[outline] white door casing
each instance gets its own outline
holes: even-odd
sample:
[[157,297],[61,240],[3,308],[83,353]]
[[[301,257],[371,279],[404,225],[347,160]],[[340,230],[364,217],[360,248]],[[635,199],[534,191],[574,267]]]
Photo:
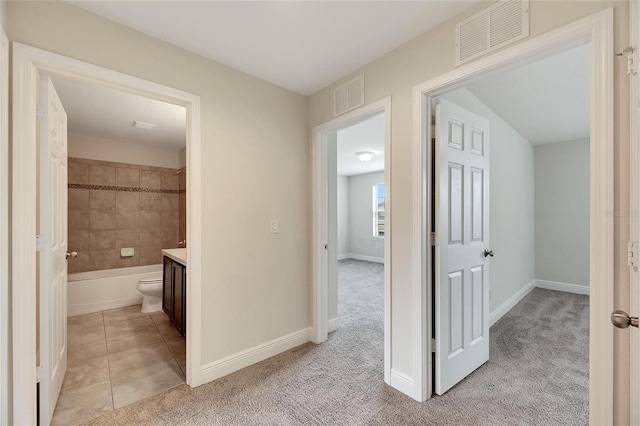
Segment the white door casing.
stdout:
[[39,273],[40,281],[40,424],[47,425],[51,421],[67,367],[67,347],[66,343],[67,331],[67,263],[66,259],[67,237],[67,115],[49,77],[44,74],[40,80],[40,129],[39,133],[40,153],[40,203],[39,207],[40,243]]
[[484,255],[489,243],[489,122],[473,113],[440,98],[436,107],[436,125],[435,208],[435,226],[439,242],[435,248],[435,307],[436,337],[435,392],[441,395],[484,363],[489,359],[489,258]]

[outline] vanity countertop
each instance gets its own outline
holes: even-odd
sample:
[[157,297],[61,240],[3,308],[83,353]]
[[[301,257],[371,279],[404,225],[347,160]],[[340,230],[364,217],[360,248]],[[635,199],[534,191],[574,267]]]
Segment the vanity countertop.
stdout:
[[187,252],[186,248],[176,248],[174,249],[162,249],[161,252],[163,255],[168,257],[186,266],[187,264]]

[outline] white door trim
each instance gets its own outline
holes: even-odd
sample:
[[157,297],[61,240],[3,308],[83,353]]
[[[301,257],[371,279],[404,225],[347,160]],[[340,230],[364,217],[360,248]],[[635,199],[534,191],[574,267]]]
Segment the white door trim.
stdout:
[[195,95],[36,48],[13,42],[13,95],[12,218],[12,270],[13,420],[14,424],[36,424],[36,265],[35,246],[36,224],[36,80],[40,71],[77,78],[131,93],[183,106],[187,112],[187,205],[188,217],[187,242],[189,254],[189,291],[187,295],[187,336],[196,336],[187,340],[187,383],[192,386],[201,385],[201,264],[202,242],[200,233],[201,225],[201,184],[200,97]]
[[[637,0],[629,1],[629,20],[630,45],[635,48],[636,73],[630,77],[630,196],[630,237],[629,241],[639,243],[640,238],[640,143],[638,139],[640,135],[640,88],[637,61],[640,56],[638,43],[640,39],[640,5]],[[629,328],[630,348],[630,424],[640,424],[640,374],[640,330]],[[640,272],[638,267],[630,267],[630,304],[628,313],[633,316],[637,316],[640,312]],[[625,306],[616,306],[616,309],[625,309]],[[626,60],[624,56],[619,60]],[[620,331],[624,334],[628,331]]]
[[605,212],[613,210],[614,181],[613,167],[614,126],[613,105],[613,9],[609,8],[466,65],[414,87],[414,244],[414,263],[416,267],[413,281],[414,295],[414,354],[416,382],[414,398],[422,402],[431,396],[431,364],[429,331],[431,327],[431,268],[427,261],[431,255],[431,248],[425,244],[428,230],[423,224],[431,223],[431,178],[427,172],[431,157],[431,127],[424,117],[431,117],[431,99],[462,83],[466,79],[485,74],[498,69],[529,61],[588,42],[591,46],[591,131],[590,284],[591,288],[590,323],[590,424],[610,424],[613,420],[613,330],[607,319],[613,306],[614,273],[614,243],[613,217]]
[[9,409],[9,311],[9,260],[9,162],[8,158],[9,152],[8,122],[9,88],[9,43],[3,29],[0,33],[0,171],[0,310],[0,424],[10,424]]
[[327,159],[326,134],[354,124],[380,112],[385,113],[385,189],[387,187],[385,203],[385,222],[386,232],[384,244],[384,375],[386,384],[390,382],[391,360],[391,263],[392,256],[391,247],[392,232],[391,227],[392,208],[391,172],[391,96],[354,110],[312,129],[312,185],[313,197],[312,276],[312,320],[311,339],[315,344],[326,341],[328,334],[328,278],[326,273],[328,266],[327,252],[324,248],[329,239],[328,219],[326,213],[328,207],[327,198]]

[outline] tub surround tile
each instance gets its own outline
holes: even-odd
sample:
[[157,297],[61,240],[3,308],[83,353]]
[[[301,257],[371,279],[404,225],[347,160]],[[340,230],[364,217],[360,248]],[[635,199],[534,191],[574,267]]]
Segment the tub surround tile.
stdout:
[[136,211],[116,211],[116,228],[120,230],[127,230],[125,229],[138,230],[140,223],[139,219],[140,217],[140,213],[137,209]]
[[176,172],[163,172],[161,180],[161,189],[170,189],[175,190],[179,189],[179,178]]
[[104,161],[105,160],[101,161],[101,164],[105,166],[108,166],[116,168],[128,168],[129,165],[126,163],[116,162]]
[[118,229],[115,232],[115,248],[118,249],[130,247],[136,248],[140,245],[141,235],[137,229],[126,229],[122,230]]
[[140,211],[140,229],[161,229],[162,223],[161,212],[157,211]]
[[102,165],[103,162],[99,160],[88,159],[76,158],[69,157],[68,161],[78,163],[90,165],[92,164],[97,165]]
[[68,231],[68,247],[69,251],[83,251],[89,249],[89,239],[90,231]]
[[140,187],[144,188],[148,188],[159,189],[162,187],[162,173],[157,171],[148,170],[142,171],[141,169],[140,174]]
[[140,210],[144,210],[161,211],[162,209],[162,193],[155,193],[143,192],[139,194]]
[[92,210],[97,210],[108,211],[115,210],[116,206],[116,191],[98,190],[91,189],[89,196],[89,208]]
[[161,217],[162,227],[163,229],[178,228],[179,226],[179,211],[163,211]]
[[68,183],[81,184],[89,184],[89,167],[87,164],[73,163],[68,163]]
[[162,263],[162,256],[160,247],[140,247],[140,265],[153,265]]
[[162,244],[162,229],[141,229],[140,232],[140,237],[139,242],[140,247],[153,247],[160,248]]
[[118,191],[116,194],[116,200],[115,202],[117,211],[134,211],[138,212],[140,209],[140,193],[136,192],[127,192]]
[[89,190],[85,189],[69,189],[68,194],[68,206],[69,210],[89,210]]
[[73,210],[68,212],[68,231],[89,231],[89,211],[85,210]]
[[128,168],[116,168],[116,186],[136,188],[140,188],[140,172],[138,169]]
[[120,251],[118,248],[118,254],[115,260],[115,268],[129,267],[138,266],[140,265],[139,248],[133,246],[134,250],[134,255],[129,257],[123,257],[120,255]]
[[81,251],[75,250],[71,248],[72,251],[77,251],[79,255],[75,258],[70,258],[67,264],[68,269],[68,273],[72,273],[85,272],[90,270],[90,259],[88,251]]
[[111,384],[108,380],[91,386],[71,391],[61,392],[56,407],[51,425],[66,425],[77,424],[91,419],[103,413],[108,412],[113,410],[113,405]]
[[95,165],[89,165],[89,184],[98,185],[115,185],[115,172],[116,168],[111,166]]
[[115,266],[115,260],[117,255],[119,255],[119,251],[115,249],[111,249],[109,250],[98,250],[89,252],[90,264],[92,270],[96,270],[113,269]]
[[177,225],[176,227],[167,229],[162,229],[162,248],[179,248],[178,230]]
[[116,211],[89,210],[89,229],[94,230],[114,230],[116,227]]
[[163,193],[162,196],[162,211],[178,211],[178,205],[179,203],[178,194],[171,194]]
[[102,231],[89,231],[89,250],[93,251],[100,250],[115,249],[116,230],[104,230]]

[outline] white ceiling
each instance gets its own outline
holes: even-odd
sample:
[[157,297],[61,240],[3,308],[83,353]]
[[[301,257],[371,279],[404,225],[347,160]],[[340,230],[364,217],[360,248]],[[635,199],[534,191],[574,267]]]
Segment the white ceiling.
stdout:
[[[461,12],[478,1],[438,1],[423,1],[201,1],[68,1],[76,6],[260,78],[304,95],[310,95]],[[453,40],[442,40],[454,49]]]
[[[184,107],[179,106],[131,94],[84,81],[54,75],[50,77],[68,115],[68,132],[140,144],[145,144],[178,150],[186,146],[186,111]],[[154,129],[148,130],[132,127],[133,121],[140,121],[157,125]]]
[[[384,114],[381,113],[362,122],[337,132],[337,175],[350,176],[384,170],[384,136],[385,132],[384,125]],[[374,155],[370,161],[363,162],[358,159],[355,154],[362,151],[367,151],[374,152]]]
[[590,134],[590,54],[588,45],[584,45],[519,68],[491,74],[466,86],[473,94],[531,143],[537,145],[588,138]]

